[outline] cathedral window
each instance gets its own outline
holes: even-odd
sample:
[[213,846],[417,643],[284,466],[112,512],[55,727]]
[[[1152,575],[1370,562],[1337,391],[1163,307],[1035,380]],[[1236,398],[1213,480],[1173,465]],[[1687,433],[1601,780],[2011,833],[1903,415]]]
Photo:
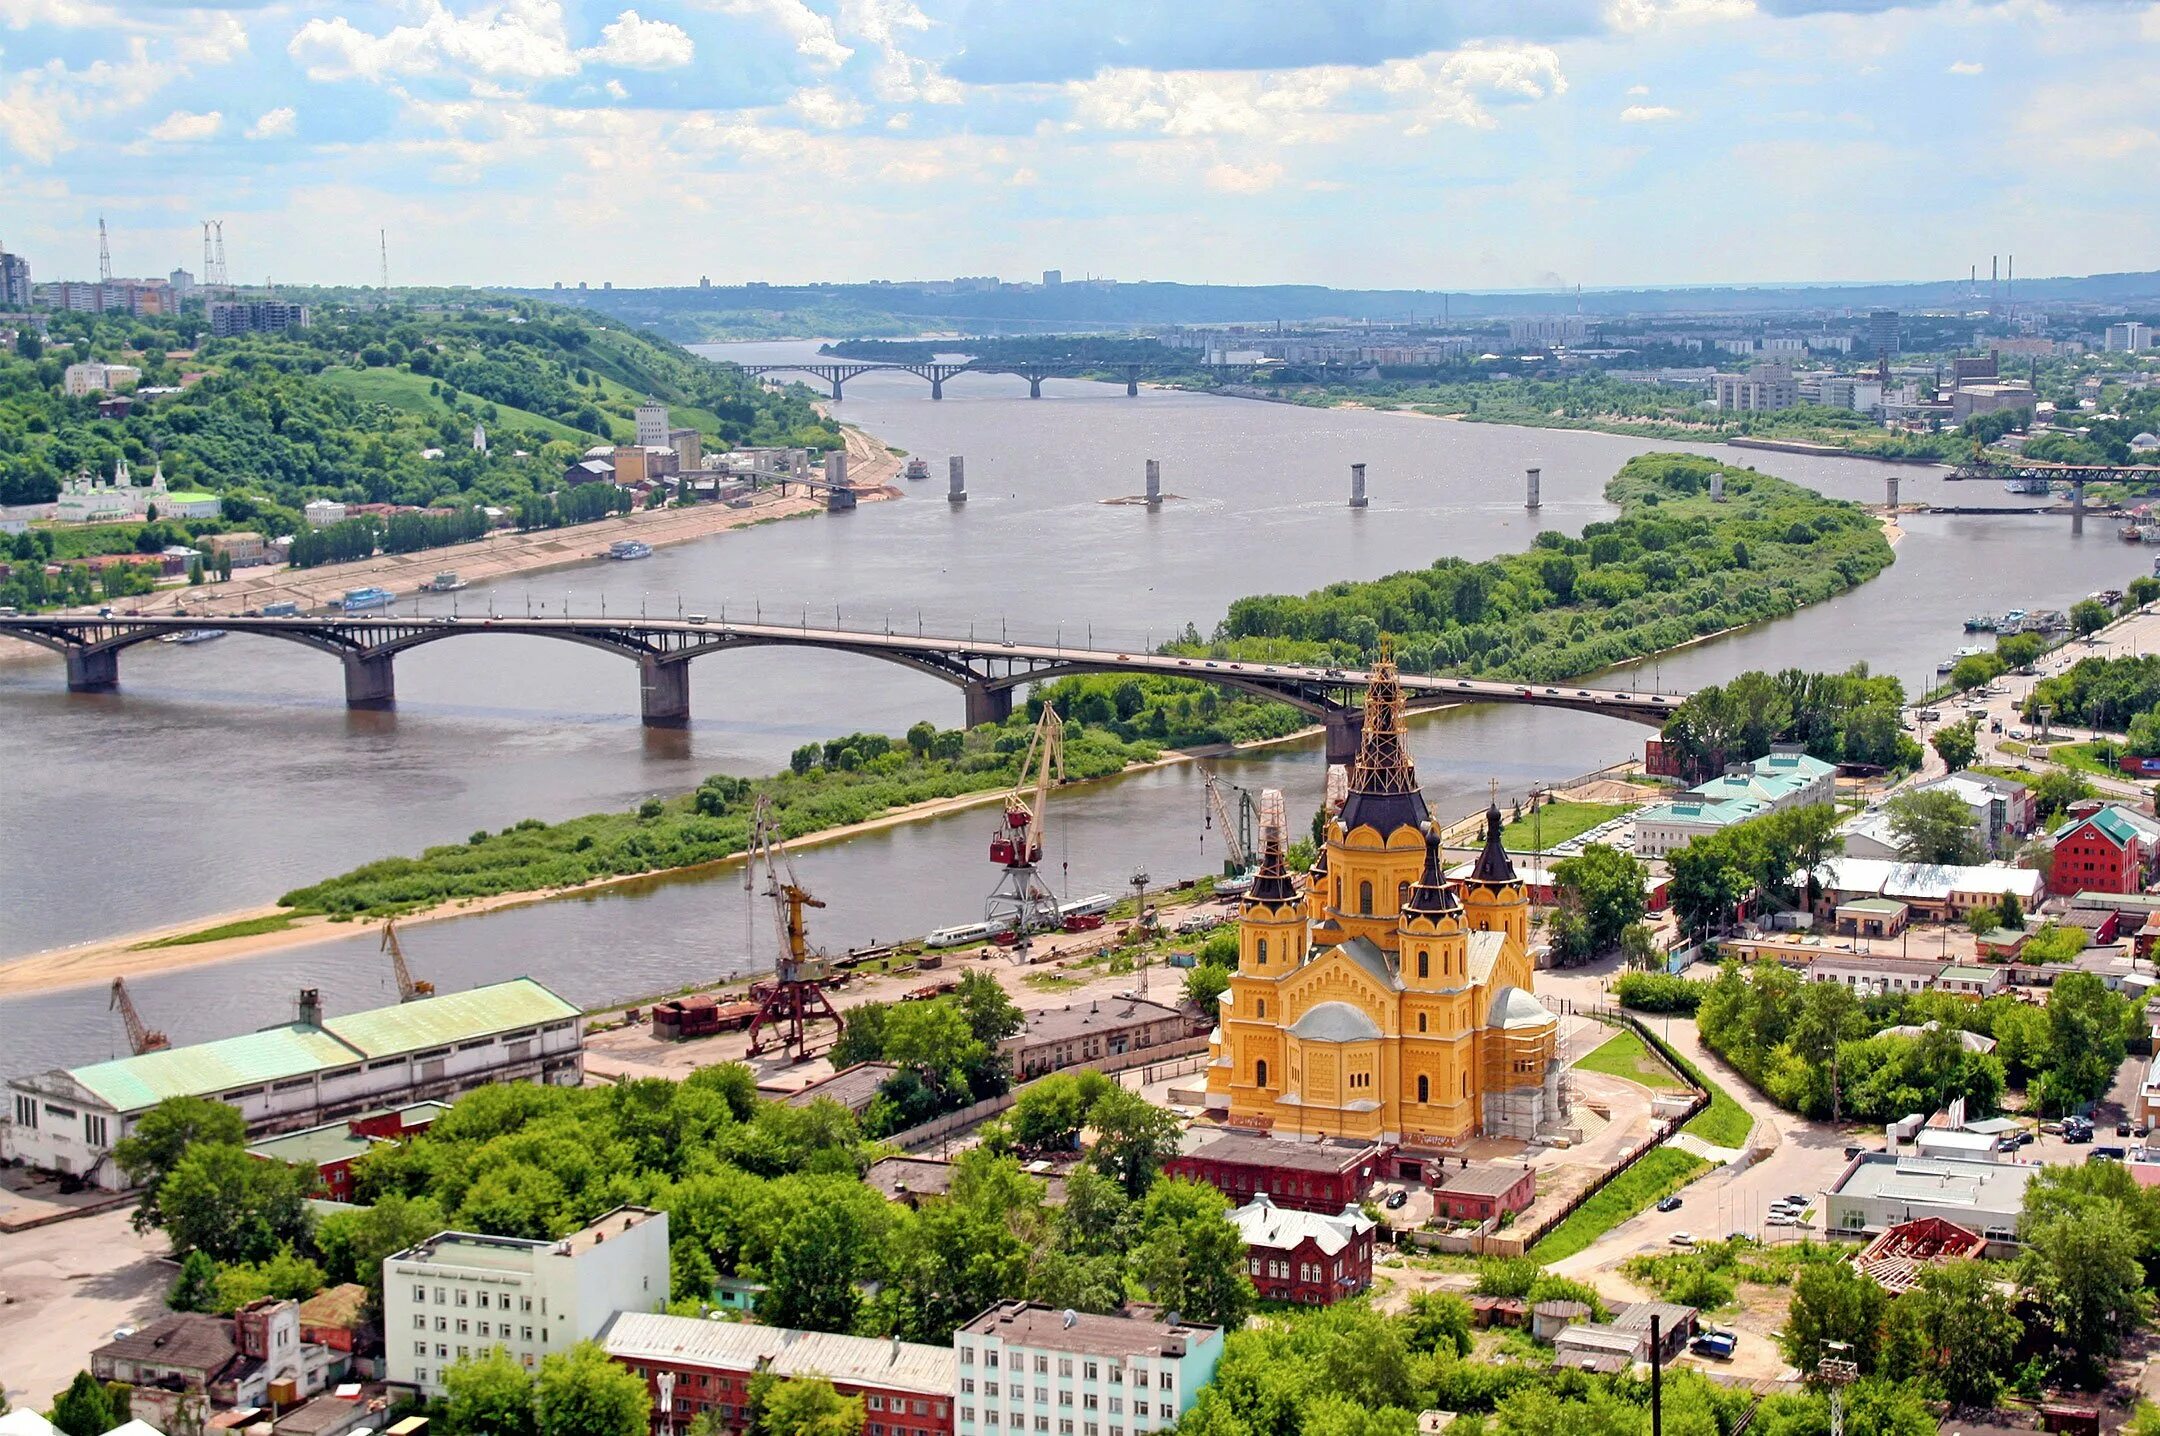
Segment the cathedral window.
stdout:
[[1467,1070],[1462,1075],[1462,1094],[1465,1098],[1469,1095]]
[[1421,949],[1417,954],[1417,977],[1422,980],[1430,977],[1429,953]]
[[1255,1070],[1254,1081],[1256,1086],[1266,1088],[1268,1084],[1268,1071],[1266,1059],[1261,1059],[1255,1062]]
[[1374,896],[1372,883],[1368,879],[1359,884],[1359,911],[1361,915],[1371,916],[1373,912],[1373,902]]
[[1420,1075],[1416,1082],[1416,1099],[1419,1104],[1429,1103],[1430,1098],[1430,1080],[1428,1076]]
[[1421,1033],[1427,1032],[1428,1023],[1428,1015],[1422,1011],[1417,1014],[1417,1030]]
[[1256,1017],[1263,1019],[1266,1017],[1266,1006],[1264,997],[1255,1000],[1256,1012]]
[[1406,881],[1398,882],[1398,910],[1406,906],[1411,884]]
[[1256,957],[1259,965],[1264,966],[1268,959],[1268,943],[1266,937],[1262,936],[1256,939]]

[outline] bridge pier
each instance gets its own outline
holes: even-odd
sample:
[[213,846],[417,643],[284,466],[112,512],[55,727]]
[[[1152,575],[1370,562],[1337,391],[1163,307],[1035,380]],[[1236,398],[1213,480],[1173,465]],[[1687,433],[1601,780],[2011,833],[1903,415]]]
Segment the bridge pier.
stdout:
[[1327,761],[1330,765],[1339,764],[1348,765],[1354,762],[1358,754],[1362,736],[1363,710],[1358,708],[1345,708],[1329,712],[1326,717]]
[[1037,375],[1028,375],[1030,386],[1030,397],[1036,399],[1041,397],[1042,378]]
[[943,382],[942,378],[932,376],[931,381],[931,399],[936,400],[943,400],[942,386]]
[[690,718],[689,660],[643,657],[639,660],[640,675],[641,716],[644,726],[658,728],[679,728],[688,726]]
[[1129,397],[1137,397],[1139,392],[1138,379],[1138,371],[1136,367],[1128,366],[1126,373],[1126,392]]
[[832,400],[837,403],[843,399],[843,379],[836,377],[831,380]]
[[343,657],[346,701],[349,708],[389,708],[395,705],[395,688],[392,654],[347,653]]
[[2073,535],[2081,535],[2083,531],[2086,505],[2086,485],[2084,479],[2074,480],[2072,487],[2072,507],[2071,511]]
[[987,723],[999,723],[1010,717],[1013,710],[1013,688],[992,689],[981,683],[969,683],[965,688],[965,721],[967,727],[972,728]]
[[118,653],[117,649],[87,650],[70,647],[65,654],[68,688],[72,691],[103,691],[118,687]]

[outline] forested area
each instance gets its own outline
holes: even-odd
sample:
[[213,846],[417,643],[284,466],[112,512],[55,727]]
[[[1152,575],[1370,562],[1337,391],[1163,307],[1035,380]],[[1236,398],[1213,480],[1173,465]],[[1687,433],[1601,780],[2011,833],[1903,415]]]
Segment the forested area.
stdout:
[[1917,766],[1923,756],[1919,744],[1901,728],[1905,693],[1897,677],[1871,674],[1863,662],[1840,674],[1787,669],[1773,674],[1754,669],[1723,683],[1695,690],[1666,723],[1660,735],[1686,771],[1719,772],[1725,763],[1751,761],[1768,753],[1774,741],[1802,742],[1810,755],[1831,763],[1849,762],[1908,768]]

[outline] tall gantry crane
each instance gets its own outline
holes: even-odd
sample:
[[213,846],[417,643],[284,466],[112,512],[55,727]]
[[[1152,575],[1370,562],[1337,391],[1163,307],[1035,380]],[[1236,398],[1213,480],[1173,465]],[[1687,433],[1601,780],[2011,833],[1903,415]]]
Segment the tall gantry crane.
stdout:
[[1250,791],[1220,779],[1211,769],[1203,768],[1202,773],[1208,804],[1208,827],[1219,825],[1226,853],[1222,879],[1215,884],[1217,894],[1227,896],[1239,894],[1249,888],[1260,856],[1255,837],[1255,804]]
[[1058,929],[1062,921],[1058,900],[1042,880],[1037,869],[1043,855],[1049,789],[1064,777],[1064,723],[1051,705],[1045,704],[1017,773],[1014,787],[1007,794],[990,845],[990,860],[1001,868],[998,882],[985,901],[985,921],[1020,934]]
[[394,926],[394,919],[385,919],[379,951],[390,954],[401,1003],[434,995],[436,988],[431,981],[414,979],[411,975]]
[[745,891],[754,891],[760,868],[765,878],[764,895],[773,902],[781,945],[773,982],[759,995],[760,1009],[749,1030],[749,1054],[755,1056],[775,1046],[798,1062],[810,1057],[808,1025],[830,1019],[835,1041],[846,1026],[823,989],[833,972],[828,960],[808,945],[804,909],[825,907],[798,881],[768,795],[759,794],[752,814],[744,876]]
[[169,1048],[172,1044],[164,1032],[148,1028],[141,1019],[126,988],[122,978],[116,977],[111,984],[109,1010],[118,1010],[122,1015],[132,1053],[136,1055]]

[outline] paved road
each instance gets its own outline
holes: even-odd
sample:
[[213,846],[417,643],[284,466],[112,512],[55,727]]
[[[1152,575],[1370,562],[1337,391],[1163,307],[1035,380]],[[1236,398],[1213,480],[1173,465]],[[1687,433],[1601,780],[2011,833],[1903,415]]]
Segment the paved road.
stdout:
[[156,1258],[168,1246],[162,1233],[136,1234],[129,1225],[132,1208],[121,1209],[0,1237],[0,1385],[12,1406],[44,1408],[86,1362],[88,1352],[110,1340],[116,1326],[141,1325],[164,1314],[163,1296],[175,1272]]

